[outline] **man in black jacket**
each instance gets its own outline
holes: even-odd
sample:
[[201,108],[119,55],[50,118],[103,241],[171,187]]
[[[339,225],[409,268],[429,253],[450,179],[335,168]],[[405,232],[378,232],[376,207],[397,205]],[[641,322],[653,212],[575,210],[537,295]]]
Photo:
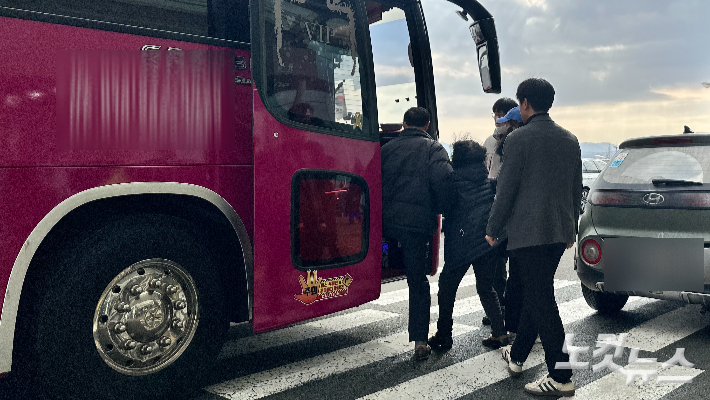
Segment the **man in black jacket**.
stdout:
[[437,214],[441,213],[444,206],[447,183],[452,170],[447,153],[443,146],[428,135],[430,116],[425,108],[413,107],[404,114],[403,130],[398,137],[384,145],[381,149],[383,202],[383,230],[385,237],[397,240],[401,246],[409,290],[409,340],[415,342],[415,359],[420,360],[427,359],[431,351],[427,343],[431,301],[429,283],[427,276],[431,271],[431,266],[428,261],[428,246],[437,227]]
[[512,376],[520,375],[523,363],[529,355],[538,332],[545,352],[548,375],[525,386],[526,391],[539,395],[574,396],[574,385],[571,381],[572,371],[568,369],[556,369],[557,363],[569,361],[569,355],[563,352],[565,333],[554,296],[553,279],[563,252],[574,244],[580,208],[582,182],[581,153],[577,138],[550,118],[548,111],[553,103],[555,91],[551,84],[544,79],[532,78],[524,81],[518,86],[516,96],[520,104],[520,112],[525,125],[508,135],[505,144],[505,160],[499,175],[496,195],[486,231],[486,239],[493,246],[507,223],[508,247],[511,259],[516,259],[509,265],[518,265],[519,271],[511,271],[511,276],[518,272],[522,278],[524,289],[524,302],[516,338],[512,346],[503,347],[503,357],[508,363],[508,369]]

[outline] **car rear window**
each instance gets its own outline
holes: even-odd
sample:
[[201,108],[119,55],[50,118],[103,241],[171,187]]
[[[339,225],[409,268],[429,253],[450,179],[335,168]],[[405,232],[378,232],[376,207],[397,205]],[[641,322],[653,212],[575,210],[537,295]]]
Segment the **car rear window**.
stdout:
[[692,145],[687,146],[650,147],[644,148],[628,148],[619,150],[610,162],[608,167],[601,176],[602,186],[609,188],[623,187],[635,185],[644,186],[652,185],[652,180],[657,179],[690,181],[703,183],[703,186],[688,186],[683,189],[701,188],[706,189],[710,181],[710,145]]

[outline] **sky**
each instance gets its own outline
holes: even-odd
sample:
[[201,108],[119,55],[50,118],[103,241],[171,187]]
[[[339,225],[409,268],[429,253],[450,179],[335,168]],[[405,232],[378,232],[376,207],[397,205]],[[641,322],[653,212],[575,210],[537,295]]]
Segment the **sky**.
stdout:
[[[436,87],[440,140],[450,143],[455,135],[466,133],[482,142],[494,129],[491,113],[492,103],[500,97],[514,97],[519,82],[531,77],[544,78],[554,86],[556,93],[550,115],[555,121],[575,134],[580,142],[610,142],[616,144],[633,137],[682,133],[684,124],[696,132],[710,132],[710,88],[704,88],[700,82],[710,82],[710,0],[478,0],[494,16],[498,36],[502,74],[502,94],[483,94],[477,67],[475,48],[468,29],[469,24],[454,14],[458,7],[444,0],[422,0],[432,51]],[[375,59],[377,86],[386,81],[393,85],[391,94],[378,90],[378,98],[401,97],[414,92],[412,73],[406,64],[406,40],[404,58],[396,57],[387,65],[379,65]],[[402,115],[399,108],[406,109],[407,103],[379,105],[381,123],[390,113]],[[391,37],[390,44],[382,45],[389,52],[389,46],[403,41],[388,31],[382,37]]]

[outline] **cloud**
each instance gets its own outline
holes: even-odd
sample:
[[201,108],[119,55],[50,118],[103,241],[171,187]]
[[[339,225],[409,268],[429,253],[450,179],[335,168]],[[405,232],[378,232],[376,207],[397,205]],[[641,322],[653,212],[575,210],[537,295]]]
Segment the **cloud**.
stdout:
[[546,0],[515,0],[515,2],[524,6],[531,8],[539,8],[543,10],[546,10],[548,6]]
[[442,136],[451,132],[472,131],[485,139],[492,128],[488,117],[492,103],[500,97],[514,97],[517,85],[528,77],[545,78],[555,86],[556,95],[553,111],[570,130],[589,141],[608,136],[615,143],[632,136],[677,133],[685,124],[697,131],[710,131],[708,116],[710,90],[699,85],[710,80],[710,51],[706,51],[710,29],[705,20],[710,13],[710,3],[706,0],[597,0],[593,1],[547,0],[496,0],[482,3],[495,19],[499,45],[502,74],[502,93],[498,95],[483,94],[478,75],[475,50],[466,23],[455,15],[456,6],[440,0],[422,0],[434,58],[435,83]]
[[625,50],[627,46],[620,44],[614,44],[616,45],[606,46],[597,46],[590,49],[588,50],[592,52],[608,53]]

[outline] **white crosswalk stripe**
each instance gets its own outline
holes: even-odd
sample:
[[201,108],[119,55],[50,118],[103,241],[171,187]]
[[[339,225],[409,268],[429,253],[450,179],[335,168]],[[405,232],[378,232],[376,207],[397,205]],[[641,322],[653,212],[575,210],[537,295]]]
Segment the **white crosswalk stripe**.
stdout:
[[220,354],[219,359],[234,357],[243,354],[259,351],[268,348],[278,346],[337,332],[398,316],[399,314],[376,310],[365,309],[350,313],[306,323],[276,331],[269,332],[255,336],[252,336],[229,342],[223,348]]
[[[473,296],[467,297],[456,301],[454,307],[453,317],[458,317],[484,310],[478,295]],[[557,289],[573,285],[578,285],[578,282],[563,280],[554,279],[554,288]],[[430,307],[430,313],[439,313],[438,306],[439,305]]]
[[705,328],[708,324],[708,317],[699,313],[697,306],[686,306],[677,309],[646,322],[633,329],[626,341],[626,347],[635,348],[652,352],[658,351],[669,343],[672,343],[690,335],[701,329]]
[[[369,303],[371,304],[378,305],[388,305],[408,300],[409,293],[407,288],[382,293],[379,298]],[[459,286],[459,289],[475,285],[475,277],[472,273],[464,276]],[[436,281],[430,283],[430,295],[435,296],[438,292],[438,282]]]
[[[290,388],[297,382],[301,384],[315,379],[319,379],[382,360],[397,355],[412,351],[413,347],[408,340],[408,333],[404,331],[382,338],[329,353],[277,368],[208,387],[207,391],[232,399],[258,399]],[[478,329],[467,325],[454,324],[453,335],[457,336]],[[429,330],[434,330],[436,326],[432,324]]]
[[[262,370],[209,386],[204,390],[222,398],[233,399],[258,399],[287,391],[314,390],[312,383],[335,376],[346,376],[353,371],[383,362],[391,363],[394,357],[412,353],[413,345],[408,340],[406,326],[397,325],[398,332],[371,340],[267,370]],[[389,387],[373,385],[374,392],[360,399],[449,400],[471,395],[489,386],[510,379],[499,350],[486,352],[437,368],[431,363],[412,379],[393,383]],[[272,348],[320,337],[350,329],[363,331],[368,324],[381,323],[402,315],[401,305],[394,305],[408,300],[408,288],[383,293],[380,298],[351,312],[302,324],[277,331],[232,341],[224,347],[220,357],[225,362],[256,351],[268,352]],[[697,306],[685,306],[650,318],[629,329],[625,346],[655,352],[695,333],[707,326],[707,318],[699,314]],[[582,399],[656,400],[681,387],[685,383],[664,383],[641,385],[640,379],[630,386],[625,383],[626,377],[617,372],[604,375],[576,389],[575,398]],[[595,310],[589,307],[579,292],[578,297],[558,304],[563,324],[596,324]],[[458,319],[483,310],[479,298],[468,291],[469,296],[457,298],[454,315]],[[625,312],[653,313],[653,304],[664,301],[645,298],[631,297],[624,308]],[[697,365],[693,368],[674,367],[664,370],[655,364],[659,376],[684,376],[695,377],[704,372]],[[540,345],[536,343],[523,369],[530,369],[544,364],[544,353]],[[477,336],[474,332],[480,327],[454,323],[454,336]],[[589,374],[593,365],[602,359],[590,359],[595,343],[580,343],[575,339],[576,346],[590,346],[589,355],[582,355],[582,361],[590,361]],[[578,281],[555,280],[555,289],[579,285]],[[462,288],[475,285],[474,274],[468,274],[462,282]],[[398,309],[397,313],[367,307],[372,306],[391,306]],[[352,379],[363,380],[362,385],[373,383],[361,374]],[[433,297],[438,290],[438,284],[435,280],[431,284]],[[527,381],[517,381],[516,386],[523,396],[522,387]],[[430,332],[436,332],[436,323],[431,323]],[[431,313],[438,313],[438,306],[432,306]],[[455,357],[455,349],[445,357]],[[562,294],[569,300],[572,292]],[[619,364],[623,365],[628,361],[624,358]],[[632,370],[640,366],[625,366]],[[576,376],[586,371],[575,371]],[[686,354],[692,362],[691,354]]]
[[[630,385],[626,385],[626,376],[618,372],[607,375],[581,388],[576,390],[574,398],[580,400],[596,400],[600,399],[611,400],[657,400],[684,384],[682,383],[672,383],[656,384],[652,381],[648,384],[642,386],[639,378],[635,383]],[[695,377],[704,371],[698,369],[675,366],[663,371],[659,372],[659,375],[668,376],[688,376]],[[656,365],[652,368],[660,370],[660,366]],[[644,366],[643,369],[648,369],[652,367]],[[635,366],[631,369],[641,369]]]
[[[465,361],[403,383],[362,398],[367,400],[384,399],[425,399],[429,400],[457,398],[509,377],[499,350],[494,350]],[[559,304],[563,324],[568,324],[585,318],[593,313],[583,300],[579,298],[574,300]],[[540,345],[536,344],[524,365],[524,370],[544,363],[544,353]],[[627,311],[658,300],[650,299],[634,298],[628,302]],[[442,389],[441,385],[447,385],[446,391]],[[454,381],[458,385],[451,385]]]

